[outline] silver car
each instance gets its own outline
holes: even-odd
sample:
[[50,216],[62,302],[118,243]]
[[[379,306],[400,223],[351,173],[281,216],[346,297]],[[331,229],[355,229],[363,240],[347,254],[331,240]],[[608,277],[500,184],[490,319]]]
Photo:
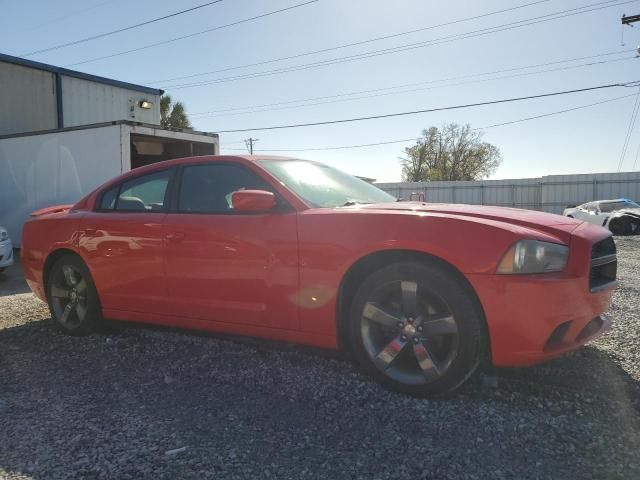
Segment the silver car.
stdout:
[[13,264],[13,248],[11,240],[6,229],[0,226],[0,272],[5,271],[3,270]]
[[568,207],[564,210],[563,215],[581,220],[608,228],[615,235],[628,235],[640,233],[640,205],[628,199],[618,199],[614,200],[602,200],[590,202],[574,207]]

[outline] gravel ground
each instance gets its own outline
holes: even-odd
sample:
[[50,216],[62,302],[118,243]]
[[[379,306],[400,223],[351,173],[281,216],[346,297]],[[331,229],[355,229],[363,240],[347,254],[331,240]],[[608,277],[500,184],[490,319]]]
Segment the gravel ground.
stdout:
[[640,238],[619,238],[619,287],[611,311],[616,322],[612,331],[580,351],[543,366],[529,369],[499,369],[494,376],[481,376],[447,400],[421,400],[387,392],[362,375],[340,355],[316,350],[262,342],[223,339],[202,334],[133,326],[113,327],[108,333],[81,338],[66,337],[52,329],[47,308],[30,294],[0,295],[0,478],[289,478],[580,479],[640,479]]

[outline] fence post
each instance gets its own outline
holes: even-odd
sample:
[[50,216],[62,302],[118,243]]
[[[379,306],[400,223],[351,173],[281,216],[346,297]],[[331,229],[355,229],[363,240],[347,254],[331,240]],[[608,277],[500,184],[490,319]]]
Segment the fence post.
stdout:
[[481,205],[484,205],[485,203],[484,185],[483,182],[480,186],[481,200]]
[[541,182],[537,182],[537,188],[538,206],[539,211],[545,211],[543,207],[543,183]]
[[456,187],[454,184],[452,187],[452,203],[457,203],[456,200]]
[[517,185],[513,184],[511,186],[512,207],[516,208],[516,197],[515,192],[516,186]]
[[593,200],[598,200],[598,183],[597,178],[594,178],[593,183]]

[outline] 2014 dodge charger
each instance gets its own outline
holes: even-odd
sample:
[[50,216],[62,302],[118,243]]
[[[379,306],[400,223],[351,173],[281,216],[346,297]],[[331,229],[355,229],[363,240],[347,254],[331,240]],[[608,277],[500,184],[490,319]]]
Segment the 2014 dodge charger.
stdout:
[[531,211],[492,207],[401,202],[372,185],[317,162],[277,157],[212,156],[172,160],[137,169],[106,183],[72,206],[53,207],[36,212],[24,227],[22,257],[26,278],[34,293],[49,304],[53,320],[69,334],[87,334],[98,327],[103,318],[152,323],[258,337],[348,350],[359,365],[386,387],[418,396],[449,392],[467,380],[486,358],[497,366],[522,366],[542,362],[579,347],[605,330],[611,324],[603,314],[608,308],[616,281],[616,247],[608,230],[566,217]]

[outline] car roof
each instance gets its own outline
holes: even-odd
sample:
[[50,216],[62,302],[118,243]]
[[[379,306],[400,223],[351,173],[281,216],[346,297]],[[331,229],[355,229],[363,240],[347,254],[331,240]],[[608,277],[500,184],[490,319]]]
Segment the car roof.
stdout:
[[607,203],[626,202],[632,202],[632,200],[624,198],[618,198],[620,199],[604,200],[599,200],[592,203],[595,203],[600,204]]
[[135,172],[136,175],[143,173],[164,169],[179,165],[183,165],[195,163],[233,161],[245,161],[256,163],[262,160],[285,161],[298,161],[303,160],[298,158],[284,156],[266,155],[205,155],[203,156],[195,156],[172,159],[162,161],[147,165],[131,170],[124,175],[128,176]]

